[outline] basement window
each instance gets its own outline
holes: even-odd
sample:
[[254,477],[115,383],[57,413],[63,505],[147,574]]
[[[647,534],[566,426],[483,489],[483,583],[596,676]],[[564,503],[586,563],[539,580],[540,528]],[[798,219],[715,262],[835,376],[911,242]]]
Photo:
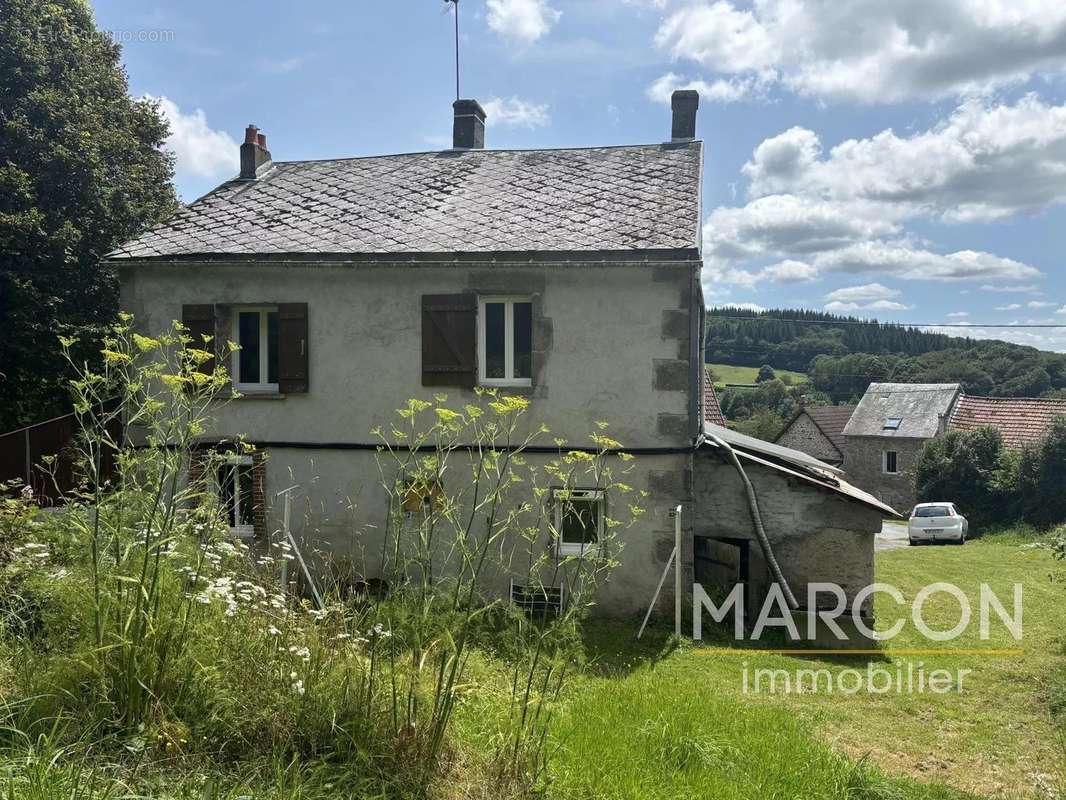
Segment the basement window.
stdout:
[[238,307],[233,314],[234,324],[233,339],[241,348],[233,353],[233,367],[234,385],[237,390],[245,392],[278,392],[278,310],[274,307]]
[[553,492],[554,508],[554,523],[558,537],[557,552],[559,556],[575,556],[596,555],[600,547],[604,524],[604,493],[598,490],[578,489],[568,490],[558,489]]
[[533,615],[543,616],[549,612],[556,614],[561,614],[563,605],[563,592],[562,587],[553,586],[516,584],[512,578],[510,589],[511,600],[514,605],[525,610]]
[[532,304],[528,297],[480,297],[479,302],[479,328],[478,333],[479,381],[482,385],[495,386],[530,386],[532,382]]
[[900,427],[902,422],[902,418],[886,418],[884,421],[883,429],[888,430],[898,430]]
[[219,466],[216,474],[220,505],[225,515],[231,534],[244,538],[254,537],[254,491],[252,458],[248,456],[230,456]]
[[898,474],[898,451],[887,450],[883,452],[883,472],[886,474]]

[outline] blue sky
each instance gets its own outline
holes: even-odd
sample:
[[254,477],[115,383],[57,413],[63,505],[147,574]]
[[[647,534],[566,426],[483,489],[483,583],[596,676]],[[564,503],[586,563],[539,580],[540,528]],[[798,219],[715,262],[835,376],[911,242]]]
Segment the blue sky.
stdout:
[[[623,0],[461,0],[462,94],[480,100],[490,114],[487,147],[558,147],[663,141],[669,134],[669,92],[689,85],[702,91],[697,133],[706,141],[704,283],[709,303],[816,308],[906,322],[971,324],[972,332],[1066,351],[1066,329],[987,329],[981,323],[1066,323],[1066,83],[1066,4],[1058,0]],[[188,202],[235,173],[238,142],[247,123],[260,125],[277,160],[338,157],[440,149],[449,145],[454,82],[452,16],[442,0],[346,0],[154,3],[149,0],[95,0],[98,25],[123,43],[132,94],[158,97],[175,130],[167,146],[177,154],[177,186]]]

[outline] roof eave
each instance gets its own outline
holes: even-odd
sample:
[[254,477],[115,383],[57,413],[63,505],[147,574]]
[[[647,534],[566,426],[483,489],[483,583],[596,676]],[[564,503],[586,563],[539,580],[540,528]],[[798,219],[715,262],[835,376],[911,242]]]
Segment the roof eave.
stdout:
[[173,255],[143,256],[129,256],[116,252],[106,255],[103,260],[114,265],[211,263],[220,264],[274,263],[347,264],[385,263],[396,264],[526,264],[530,263],[605,264],[645,264],[690,266],[700,266],[701,260],[699,249],[695,247],[620,250],[545,251],[391,252],[342,253],[338,252],[226,253],[189,253]]

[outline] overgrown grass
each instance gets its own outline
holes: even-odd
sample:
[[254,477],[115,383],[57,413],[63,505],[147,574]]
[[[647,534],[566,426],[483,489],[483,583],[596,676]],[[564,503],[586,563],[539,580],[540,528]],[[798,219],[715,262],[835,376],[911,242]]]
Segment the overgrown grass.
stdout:
[[[885,644],[883,656],[797,657],[724,646],[664,648],[664,636],[645,646],[632,641],[632,632],[613,625],[594,626],[588,641],[594,665],[570,697],[560,733],[555,789],[559,797],[807,797],[926,798],[980,797],[1043,798],[1062,796],[1064,755],[1061,723],[1054,716],[1066,710],[1066,674],[1062,659],[1066,612],[1063,600],[1064,571],[1025,529],[984,536],[961,547],[906,548],[877,554],[877,579],[898,586],[909,603],[921,587],[941,580],[955,583],[967,594],[975,611],[975,626],[955,643],[928,642],[908,624],[901,635]],[[868,663],[890,667],[919,661],[927,669],[972,669],[960,694],[883,694],[744,694],[743,668],[865,670]],[[993,618],[990,640],[980,640],[976,618],[981,582],[1007,601],[1015,581],[1023,585],[1024,636],[1020,644]],[[939,594],[926,605],[924,617],[932,628],[949,629],[958,619],[958,603]],[[884,629],[899,617],[892,599],[877,597],[878,627]],[[956,651],[963,648],[1022,649],[1022,655],[982,655]],[[934,650],[916,656],[914,648]]]
[[[743,695],[740,676],[743,665],[785,668],[824,667],[833,670],[864,666],[868,658],[804,658],[674,644],[663,629],[652,629],[639,644],[634,638],[635,624],[595,622],[584,638],[588,669],[566,689],[551,739],[552,758],[546,795],[555,798],[827,798],[878,800],[943,800],[967,797],[1047,798],[1058,788],[1061,751],[1052,712],[1062,695],[1061,655],[1064,615],[1058,565],[1025,532],[1006,532],[956,547],[905,548],[878,554],[878,578],[899,585],[908,598],[929,581],[952,580],[973,597],[982,581],[1005,597],[1014,580],[1024,585],[1025,632],[1022,658],[923,655],[927,668],[962,666],[975,669],[964,693],[947,695]],[[335,797],[339,785],[353,797],[401,796],[396,787],[375,779],[356,756],[349,760],[304,756],[291,761],[251,752],[241,759],[222,763],[199,756],[113,756],[101,762],[70,751],[55,759],[47,747],[27,762],[24,742],[10,744],[3,770],[16,776],[16,791],[0,798],[89,799],[69,791],[75,775],[84,783],[88,764],[99,767],[94,799],[108,797],[99,780],[118,780],[118,795],[195,800],[246,796],[281,800]],[[484,642],[473,651],[456,718],[448,780],[434,787],[436,797],[502,797],[508,793],[490,779],[498,720],[508,706],[509,662]],[[929,602],[929,625],[947,627],[956,613],[949,603]],[[908,634],[886,645],[886,657],[900,662],[913,657],[892,653],[926,643]],[[1014,643],[995,627],[992,640],[963,639],[958,645],[1004,648]],[[894,608],[878,608],[883,625],[893,620]],[[53,764],[41,779],[42,762]]]

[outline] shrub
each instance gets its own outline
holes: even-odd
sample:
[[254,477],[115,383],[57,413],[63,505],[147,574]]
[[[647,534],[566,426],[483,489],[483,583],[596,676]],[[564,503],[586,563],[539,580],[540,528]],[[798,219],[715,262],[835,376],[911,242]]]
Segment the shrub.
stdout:
[[1021,500],[1023,514],[1026,520],[1039,527],[1046,528],[1066,521],[1066,420],[1066,416],[1060,416],[1054,420],[1050,429],[1039,445],[1028,447],[1021,452],[1018,473],[1018,488]]
[[[625,498],[629,456],[607,456],[619,447],[600,423],[587,448],[531,465],[524,452],[546,429],[523,433],[527,400],[487,392],[460,408],[449,408],[445,396],[406,402],[380,437],[379,468],[390,503],[382,511],[381,572],[390,591],[343,595],[341,582],[315,602],[288,594],[277,573],[298,555],[286,537],[250,546],[230,537],[211,479],[215,457],[195,447],[228,380],[221,368],[203,375],[209,343],[191,341],[179,325],[158,338],[138,336],[124,317],[107,339],[102,373],[84,372],[72,387],[81,430],[73,457],[80,483],[57,513],[39,513],[28,496],[18,495],[0,504],[0,596],[21,598],[3,605],[0,644],[17,655],[0,710],[0,745],[53,737],[57,747],[81,741],[87,750],[163,761],[174,758],[344,761],[384,794],[423,796],[461,761],[451,732],[456,709],[479,683],[504,697],[506,714],[492,721],[490,766],[495,787],[532,787],[545,777],[549,725],[564,682],[579,668],[578,632],[598,589],[615,564],[618,531],[642,512]],[[609,496],[602,558],[555,558],[558,531],[551,501],[567,504],[573,486],[594,487]],[[535,587],[562,586],[566,604],[556,613],[525,614],[500,601],[492,589],[509,576]],[[482,674],[475,650],[489,646],[507,655],[508,675]],[[125,414],[128,436],[113,438],[112,414]],[[109,452],[117,464],[115,477],[105,483],[100,465]],[[206,461],[196,477],[188,472],[194,450]],[[347,575],[369,577],[363,564],[349,564]],[[222,446],[246,451],[240,439]],[[117,396],[118,408],[100,402]]]
[[772,367],[764,364],[759,370],[757,374],[756,381],[758,384],[766,381],[773,381],[776,377],[776,373]]
[[1001,433],[994,427],[984,427],[970,432],[950,431],[927,442],[919,453],[914,470],[915,489],[919,502],[953,501],[975,529],[984,529],[991,525],[1009,522],[1016,514],[1017,503],[1013,489],[1016,474],[1013,458],[1003,449]]

